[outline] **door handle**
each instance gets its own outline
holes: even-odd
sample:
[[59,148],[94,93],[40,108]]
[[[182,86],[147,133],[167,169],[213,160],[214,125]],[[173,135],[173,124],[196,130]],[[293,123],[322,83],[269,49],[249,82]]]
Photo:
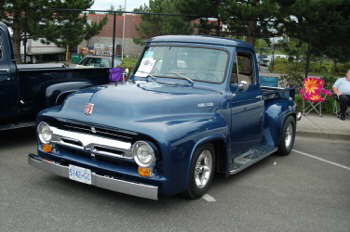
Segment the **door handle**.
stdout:
[[9,73],[10,71],[10,69],[8,68],[0,68],[0,72],[4,72]]

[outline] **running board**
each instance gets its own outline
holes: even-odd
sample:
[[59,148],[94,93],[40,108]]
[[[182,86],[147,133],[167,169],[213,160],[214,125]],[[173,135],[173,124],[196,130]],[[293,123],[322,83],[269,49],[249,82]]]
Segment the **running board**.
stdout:
[[33,127],[35,126],[35,122],[23,122],[21,123],[14,123],[10,124],[0,125],[0,131],[10,130],[15,129],[29,127]]
[[255,147],[240,155],[234,159],[233,169],[229,171],[229,174],[232,175],[236,174],[254,164],[272,154],[276,152],[277,148],[265,145]]

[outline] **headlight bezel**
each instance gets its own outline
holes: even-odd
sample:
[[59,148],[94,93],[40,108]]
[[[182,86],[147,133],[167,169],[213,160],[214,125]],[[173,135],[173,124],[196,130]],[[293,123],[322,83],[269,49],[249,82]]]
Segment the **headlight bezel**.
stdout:
[[[156,159],[156,149],[149,142],[142,140],[137,140],[132,146],[132,155],[135,161],[139,167],[147,168],[152,167],[155,165]],[[148,160],[147,162],[142,161],[142,159],[140,159],[138,152],[140,151],[140,147],[143,146],[145,146],[150,152],[151,150],[151,156]]]
[[[49,144],[51,141],[53,136],[53,132],[50,127],[50,126],[47,122],[43,121],[42,121],[38,124],[37,129],[37,134],[39,139],[41,143],[45,144]],[[48,130],[45,132],[49,132],[49,137],[47,138],[44,137],[46,136],[43,136],[45,130]]]

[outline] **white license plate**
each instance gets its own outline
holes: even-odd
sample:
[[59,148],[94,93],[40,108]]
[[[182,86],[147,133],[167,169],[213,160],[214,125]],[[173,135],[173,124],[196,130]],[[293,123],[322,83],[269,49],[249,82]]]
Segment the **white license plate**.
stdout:
[[91,170],[89,169],[84,168],[72,165],[69,165],[69,179],[73,180],[87,184],[91,185]]

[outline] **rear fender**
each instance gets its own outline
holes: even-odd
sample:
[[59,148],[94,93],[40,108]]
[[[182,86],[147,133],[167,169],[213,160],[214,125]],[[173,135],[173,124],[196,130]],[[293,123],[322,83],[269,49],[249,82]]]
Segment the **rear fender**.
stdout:
[[78,82],[67,82],[54,84],[47,87],[45,91],[46,102],[46,106],[48,107],[56,105],[62,102],[64,98],[68,96],[71,93],[75,92],[80,89],[85,88],[92,86],[92,83],[88,82],[80,81]]
[[281,137],[281,131],[284,123],[287,117],[290,116],[296,117],[295,106],[294,102],[287,99],[277,99],[275,100],[271,100],[267,102],[266,107],[265,115],[264,134],[264,142],[269,145],[276,147],[279,145]]

